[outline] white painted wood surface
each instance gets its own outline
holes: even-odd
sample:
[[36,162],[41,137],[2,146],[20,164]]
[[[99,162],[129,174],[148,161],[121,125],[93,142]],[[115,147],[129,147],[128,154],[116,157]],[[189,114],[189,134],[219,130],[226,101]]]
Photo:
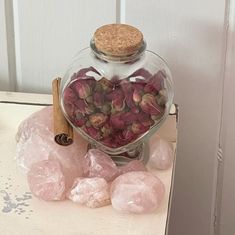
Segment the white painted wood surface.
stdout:
[[168,62],[173,74],[173,78],[175,83],[175,102],[179,104],[180,109],[179,126],[179,134],[178,157],[176,167],[176,174],[169,235],[208,235],[213,233],[213,223],[215,188],[217,161],[216,155],[219,141],[218,139],[220,122],[222,93],[222,75],[224,40],[224,17],[225,1],[202,0],[196,1],[181,0],[179,1],[151,0],[147,1],[135,0],[128,0],[126,3],[126,22],[134,25],[140,28],[143,32],[148,43],[147,48],[160,54]]
[[[4,109],[4,113],[0,114],[0,144],[1,148],[0,169],[0,235],[50,235],[54,234],[59,235],[117,235],[121,234],[126,235],[165,235],[169,210],[168,209],[170,202],[170,193],[172,181],[173,168],[166,170],[157,170],[152,168],[151,165],[147,165],[148,170],[159,177],[163,181],[166,191],[165,196],[161,205],[158,210],[153,213],[143,215],[125,214],[118,213],[110,206],[94,209],[83,207],[69,201],[57,202],[47,202],[39,200],[35,198],[25,201],[18,201],[17,198],[21,198],[29,190],[26,177],[17,167],[14,157],[16,149],[15,135],[19,124],[32,113],[41,109],[43,106],[2,103],[0,102],[0,109]],[[46,103],[51,103],[51,96],[47,95],[38,95],[18,93],[10,93],[0,92],[0,101],[8,101],[38,103],[39,98]],[[170,115],[159,133],[175,145],[177,136],[176,121],[176,115]],[[14,208],[6,213],[6,207],[8,202],[15,203],[25,202],[29,206],[18,206],[24,208],[25,211],[20,214],[14,212]],[[9,196],[9,200],[3,199],[7,192]]]
[[16,52],[17,62],[18,91],[51,93],[51,81],[58,76],[63,76],[74,55],[80,50],[88,46],[93,33],[96,28],[108,22],[115,22],[116,18],[115,0],[104,0],[94,1],[90,0],[84,1],[72,0],[68,1],[62,0],[59,1],[55,0],[22,0],[14,2],[15,11],[19,17],[15,19],[15,25],[16,43],[19,47]]

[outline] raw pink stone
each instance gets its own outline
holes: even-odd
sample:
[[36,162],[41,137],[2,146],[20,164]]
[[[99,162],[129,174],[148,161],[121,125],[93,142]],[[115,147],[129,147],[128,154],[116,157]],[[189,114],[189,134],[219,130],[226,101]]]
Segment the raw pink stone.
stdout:
[[43,160],[56,159],[60,162],[63,167],[63,171],[66,178],[66,188],[70,188],[75,178],[82,176],[83,172],[82,173],[81,159],[86,154],[87,148],[87,142],[80,136],[76,132],[74,138],[74,142],[72,145],[64,147],[59,145],[55,143],[54,139],[53,128],[53,118],[52,107],[47,107],[33,114],[21,123],[19,127],[18,132],[16,136],[17,142],[16,158],[18,165],[22,168],[27,172],[30,168],[32,164],[36,163]]
[[138,172],[132,171],[134,172],[129,172],[125,174],[121,175],[114,180],[111,185],[111,201],[113,208],[117,210],[122,212],[141,213],[146,213],[154,211],[158,208],[164,196],[165,189],[163,184],[160,179],[147,172],[139,171]]
[[29,187],[32,193],[37,197],[41,199],[49,201],[50,200],[63,200],[65,197],[65,178],[63,173],[62,168],[58,160],[43,160],[43,161],[33,164],[27,175],[27,176]]
[[119,172],[120,176],[122,174],[128,173],[126,172],[137,171],[146,171],[146,169],[144,165],[141,161],[137,160],[133,160],[131,161],[127,164],[123,166],[120,166],[119,168]]
[[73,201],[82,205],[85,205],[91,208],[95,208],[104,206],[110,204],[109,186],[106,180],[102,178],[95,177],[93,178],[77,178],[74,183],[74,185],[68,197]]
[[117,176],[119,172],[117,167],[113,160],[112,160],[110,156],[101,151],[97,149],[90,149],[83,160],[83,167],[84,175],[88,177],[98,177],[103,178],[108,182],[113,180]]
[[150,156],[149,165],[154,168],[161,169],[161,170],[168,169],[172,164],[174,156],[174,153],[172,144],[171,144],[165,140],[157,136],[158,137],[151,138],[149,143],[150,149]]

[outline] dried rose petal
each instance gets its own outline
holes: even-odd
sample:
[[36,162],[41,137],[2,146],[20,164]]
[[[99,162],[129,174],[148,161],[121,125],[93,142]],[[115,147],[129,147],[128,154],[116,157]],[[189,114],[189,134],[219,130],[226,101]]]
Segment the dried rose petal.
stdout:
[[107,119],[107,116],[102,113],[95,113],[91,115],[90,114],[89,118],[91,125],[96,128],[102,127],[105,123]]
[[165,76],[164,78],[164,76],[162,72],[160,70],[158,73],[153,75],[149,80],[144,89],[145,92],[157,92],[161,90],[163,86]]
[[122,132],[122,136],[124,140],[128,143],[135,138],[135,134],[130,130],[123,130]]
[[91,105],[87,106],[89,105],[82,99],[78,99],[76,102],[76,107],[79,111],[80,112],[83,114],[92,114],[90,113],[94,112],[94,107]]
[[85,125],[86,121],[86,120],[82,114],[77,110],[76,112],[75,110],[75,119],[73,121],[74,125],[77,126],[81,127],[81,126]]
[[94,104],[95,106],[99,108],[103,106],[102,105],[104,104],[104,95],[103,94],[99,92],[95,92],[93,96]]
[[74,92],[70,87],[66,87],[63,93],[63,98],[65,103],[68,103],[73,104],[77,101],[78,97],[77,96]]
[[121,118],[126,124],[130,124],[137,120],[137,117],[134,113],[130,112],[126,112],[122,114],[121,113]]
[[89,96],[90,96],[91,92],[91,88],[87,82],[85,81],[87,80],[77,80],[71,84],[71,86],[75,92],[76,92],[81,99],[85,99],[86,98]]
[[134,122],[131,127],[132,132],[135,134],[142,134],[146,132],[148,129],[149,131],[149,127],[147,126],[142,125],[140,122]]
[[123,100],[124,98],[124,94],[121,89],[116,89],[114,90],[108,94],[106,95],[106,99],[110,101],[117,100]]
[[148,114],[153,115],[158,115],[162,113],[163,113],[163,108],[157,104],[155,98],[152,94],[147,93],[143,95],[142,100],[140,103],[140,106],[143,111]]
[[135,102],[133,100],[133,92],[130,91],[130,92],[126,94],[126,99],[125,99],[127,106],[131,109],[136,107]]
[[122,119],[121,117],[121,113],[117,113],[119,114],[112,114],[110,117],[110,122],[113,127],[117,129],[121,129],[125,128],[125,123]]
[[92,127],[86,127],[85,131],[93,138],[96,140],[100,140],[102,137],[102,136],[99,130],[98,130],[91,126]]

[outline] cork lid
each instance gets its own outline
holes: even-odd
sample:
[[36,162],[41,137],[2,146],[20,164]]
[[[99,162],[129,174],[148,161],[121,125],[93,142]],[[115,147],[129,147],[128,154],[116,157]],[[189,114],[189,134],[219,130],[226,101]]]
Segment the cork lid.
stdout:
[[124,24],[108,24],[110,25],[105,25],[97,29],[94,34],[94,42],[97,49],[99,51],[107,55],[118,56],[127,56],[133,54],[138,51],[141,46],[143,42],[143,34],[136,28],[132,26]]

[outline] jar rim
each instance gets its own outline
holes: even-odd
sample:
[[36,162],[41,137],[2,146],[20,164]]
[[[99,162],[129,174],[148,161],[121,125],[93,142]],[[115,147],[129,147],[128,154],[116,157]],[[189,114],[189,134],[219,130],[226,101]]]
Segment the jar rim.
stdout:
[[90,42],[90,47],[94,55],[100,59],[109,62],[109,61],[116,62],[129,62],[134,61],[140,58],[144,53],[146,49],[147,45],[145,41],[146,40],[143,40],[141,45],[139,49],[135,52],[133,54],[122,56],[117,56],[110,54],[106,54],[98,50],[95,44],[95,41],[93,37]]

